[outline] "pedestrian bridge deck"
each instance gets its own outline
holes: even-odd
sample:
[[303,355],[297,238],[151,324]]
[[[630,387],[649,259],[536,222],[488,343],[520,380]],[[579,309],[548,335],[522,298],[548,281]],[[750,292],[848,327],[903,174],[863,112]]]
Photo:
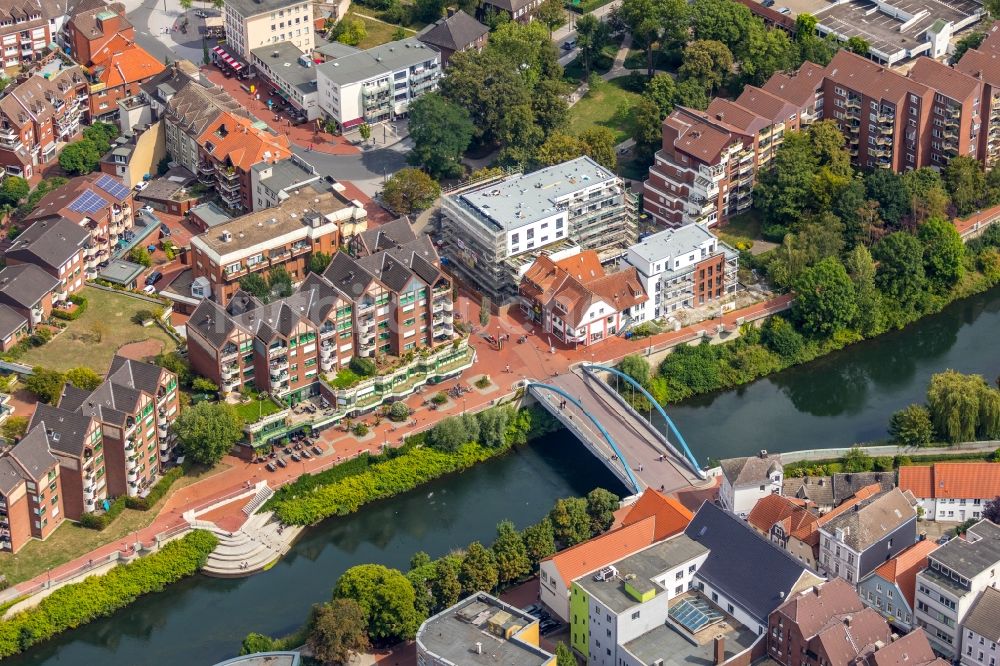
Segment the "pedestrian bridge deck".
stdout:
[[633,492],[639,493],[647,487],[673,492],[704,485],[703,478],[663,434],[643,416],[637,413],[615,390],[594,373],[579,368],[571,372],[558,375],[544,381],[528,380],[530,393],[571,431]]

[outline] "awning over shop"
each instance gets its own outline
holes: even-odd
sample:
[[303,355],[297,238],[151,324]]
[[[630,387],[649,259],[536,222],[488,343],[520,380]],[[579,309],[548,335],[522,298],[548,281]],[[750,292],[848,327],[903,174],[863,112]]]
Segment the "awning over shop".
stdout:
[[221,45],[213,48],[212,51],[216,56],[216,61],[224,63],[233,69],[233,71],[238,72],[244,68],[244,64],[230,54]]

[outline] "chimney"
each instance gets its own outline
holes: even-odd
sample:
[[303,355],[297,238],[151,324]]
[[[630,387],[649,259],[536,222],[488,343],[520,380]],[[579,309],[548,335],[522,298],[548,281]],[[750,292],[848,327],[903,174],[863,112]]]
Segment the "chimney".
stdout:
[[720,635],[714,638],[714,662],[715,666],[721,666],[725,661],[725,636],[720,634]]
[[850,627],[851,625],[852,619],[852,615],[848,614],[843,617],[843,622],[845,626]]
[[820,596],[821,592],[820,586],[815,584],[812,588],[813,593],[817,596]]

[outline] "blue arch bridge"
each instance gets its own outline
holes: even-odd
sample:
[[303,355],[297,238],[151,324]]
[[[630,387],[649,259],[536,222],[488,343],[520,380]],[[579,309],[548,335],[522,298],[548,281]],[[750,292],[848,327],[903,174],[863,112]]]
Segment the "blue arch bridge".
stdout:
[[[616,368],[592,364],[580,364],[570,372],[554,376],[544,381],[527,378],[525,383],[532,396],[564,425],[634,493],[640,493],[647,487],[669,492],[705,486],[711,483],[673,422],[663,409],[642,386]],[[648,408],[642,413],[632,405],[643,405]]]

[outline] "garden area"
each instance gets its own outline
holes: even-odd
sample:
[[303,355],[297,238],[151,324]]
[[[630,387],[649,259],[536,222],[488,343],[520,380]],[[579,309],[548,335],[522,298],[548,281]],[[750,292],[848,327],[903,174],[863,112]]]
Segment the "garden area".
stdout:
[[78,319],[66,322],[66,328],[49,342],[39,347],[30,348],[19,361],[30,366],[43,366],[54,370],[65,371],[84,363],[102,375],[106,372],[116,351],[126,344],[150,340],[149,358],[162,351],[173,349],[176,343],[164,330],[157,326],[144,327],[136,322],[138,313],[154,306],[150,302],[121,293],[107,291],[86,286],[80,293],[87,301],[87,308]]
[[578,134],[593,127],[604,127],[612,131],[616,144],[625,141],[633,135],[633,121],[631,109],[641,98],[640,92],[635,89],[635,78],[629,76],[616,78],[606,82],[602,81],[590,89],[582,99],[569,109],[569,126]]
[[243,423],[254,423],[262,420],[285,409],[285,407],[280,405],[273,399],[269,397],[262,397],[258,394],[244,394],[244,398],[248,398],[248,400],[236,403],[232,405],[236,413],[240,418]]
[[[365,7],[360,7],[360,11],[352,7],[345,16],[345,19],[359,20],[363,23],[365,35],[356,45],[358,49],[367,49],[399,39],[412,36],[416,34],[415,30],[390,23],[372,16],[378,13]],[[403,31],[402,37],[399,31]]]

